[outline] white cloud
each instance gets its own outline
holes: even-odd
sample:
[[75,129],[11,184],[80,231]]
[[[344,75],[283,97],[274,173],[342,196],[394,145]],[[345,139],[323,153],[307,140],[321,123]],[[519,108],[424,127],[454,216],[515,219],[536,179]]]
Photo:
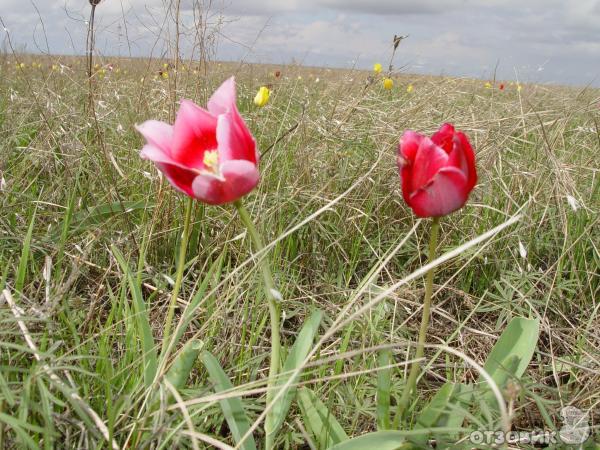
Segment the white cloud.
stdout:
[[[399,33],[411,35],[402,45],[397,66],[410,63],[408,70],[453,73],[459,75],[481,75],[484,70],[491,70],[499,59],[501,76],[512,77],[514,68],[553,80],[583,83],[599,73],[596,61],[600,60],[600,42],[598,38],[598,24],[600,20],[600,0],[377,0],[236,0],[214,0],[213,23],[222,11],[228,24],[223,29],[224,36],[219,47],[221,57],[247,56],[249,60],[284,62],[294,57],[310,64],[345,65],[358,56],[364,68],[370,66],[375,59],[385,61],[389,56],[391,35]],[[97,9],[98,49],[104,54],[124,53],[123,26],[127,26],[134,53],[145,54],[153,47],[158,35],[162,34],[154,54],[163,54],[168,47],[169,28],[161,29],[166,16],[164,9],[169,0],[103,0]],[[89,5],[86,0],[33,0],[43,17],[51,52],[83,52]],[[28,0],[0,0],[0,14],[16,44],[27,44],[28,51],[45,50],[45,40],[37,13]],[[184,19],[183,30],[191,36],[194,32],[191,20],[192,0],[181,0]],[[536,70],[542,63],[546,69],[541,73]]]

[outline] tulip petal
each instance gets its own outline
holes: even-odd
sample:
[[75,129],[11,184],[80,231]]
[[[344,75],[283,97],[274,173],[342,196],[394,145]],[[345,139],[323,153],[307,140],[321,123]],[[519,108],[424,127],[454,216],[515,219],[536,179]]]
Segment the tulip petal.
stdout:
[[475,161],[475,155],[472,147],[466,135],[459,131],[456,135],[461,145],[460,146],[466,162],[467,169],[465,173],[467,174],[467,187],[468,191],[471,191],[477,183],[477,173]]
[[[411,161],[413,160],[424,136],[415,132],[411,130],[406,130],[400,138],[399,154],[404,160]],[[399,164],[403,161],[398,160]]]
[[195,178],[199,176],[197,172],[184,168],[180,166],[166,163],[156,163],[157,168],[161,171],[172,185],[179,190],[189,196],[193,196],[193,191],[192,186]]
[[149,120],[135,126],[136,130],[142,134],[142,135],[150,145],[160,149],[170,155],[171,142],[173,135],[173,127],[166,123],[155,120]]
[[166,152],[159,148],[152,145],[145,145],[141,150],[140,155],[142,158],[150,160],[154,162],[159,170],[163,173],[171,184],[178,189],[188,195],[192,195],[192,183],[194,178],[198,175],[197,171],[192,170],[178,162],[173,160]]
[[235,78],[232,76],[221,84],[221,85],[213,94],[209,100],[207,106],[209,112],[215,116],[226,113],[235,107],[236,99],[236,91]]
[[194,197],[206,203],[213,205],[217,205],[234,201],[252,191],[259,181],[259,173],[256,165],[248,161],[242,160],[231,160],[223,163],[220,168],[222,178],[217,177],[209,173],[204,173],[197,176],[193,181],[192,188]]
[[467,180],[464,174],[455,168],[446,167],[440,170],[430,182],[410,195],[410,200],[408,203],[418,217],[437,217],[446,215],[461,208],[466,202],[469,192],[467,188]]
[[453,141],[453,147],[451,151],[448,156],[448,167],[455,167],[467,176],[469,169],[464,149],[463,148],[462,143],[458,137],[459,136],[454,136]]
[[255,165],[257,164],[258,158],[255,141],[235,107],[234,109],[226,113],[219,115],[218,119],[217,132],[218,149],[220,161],[244,160],[249,161]]
[[455,129],[453,125],[448,123],[446,123],[441,126],[439,130],[431,136],[431,140],[437,145],[442,148],[448,153],[452,152],[453,146],[453,138],[455,134]]
[[408,204],[410,204],[410,196],[412,192],[412,171],[409,165],[405,163],[399,170],[403,199]]
[[186,166],[193,168],[203,168],[204,151],[217,149],[216,129],[217,125],[217,119],[212,115],[189,100],[182,100],[181,105],[178,111],[173,130],[173,146],[171,150],[171,154],[174,159]]
[[412,191],[422,188],[430,182],[440,169],[447,165],[448,159],[448,154],[440,147],[431,141],[428,137],[422,139],[413,162],[412,173]]
[[140,156],[144,159],[150,160],[156,163],[164,163],[172,165],[178,166],[183,169],[192,169],[175,160],[171,157],[169,153],[151,144],[146,144],[140,152]]

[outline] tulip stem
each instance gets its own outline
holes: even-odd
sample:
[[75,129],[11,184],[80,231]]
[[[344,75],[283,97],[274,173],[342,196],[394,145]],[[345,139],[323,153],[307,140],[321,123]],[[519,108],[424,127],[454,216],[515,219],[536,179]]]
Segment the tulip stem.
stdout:
[[[275,393],[273,389],[279,372],[280,364],[280,316],[278,302],[281,300],[279,292],[275,289],[275,285],[269,264],[269,258],[265,255],[261,255],[259,261],[264,281],[264,286],[265,292],[268,302],[271,326],[271,355],[269,375],[266,398],[266,404],[269,405]],[[252,220],[248,212],[239,199],[234,204],[242,221],[246,227],[254,244],[255,250],[258,254],[264,252],[265,247],[263,241]],[[274,419],[272,414],[267,414],[265,425],[265,431],[266,439],[265,448],[269,450],[273,448],[274,433],[272,433],[272,423]]]
[[[407,382],[404,388],[403,393],[398,405],[398,413],[395,422],[399,422],[406,411],[412,392],[415,391],[417,378],[420,370],[420,363],[419,359],[423,358],[424,349],[430,317],[431,301],[435,268],[431,268],[426,275],[425,290],[422,313],[415,358],[416,361],[412,363]],[[439,230],[439,217],[434,217],[431,227],[429,245],[429,252],[428,258],[431,263],[435,258],[437,246]]]
[[165,354],[170,336],[174,314],[176,308],[178,296],[182,283],[184,269],[186,261],[186,254],[190,232],[191,216],[194,200],[192,197],[188,197],[185,211],[183,232],[181,238],[178,257],[176,278],[172,292],[163,334],[162,354]]

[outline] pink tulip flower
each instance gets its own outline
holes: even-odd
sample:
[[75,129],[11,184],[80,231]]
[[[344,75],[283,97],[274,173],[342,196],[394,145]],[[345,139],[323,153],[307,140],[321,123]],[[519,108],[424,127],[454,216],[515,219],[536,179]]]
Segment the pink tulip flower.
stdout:
[[477,181],[474,152],[466,135],[460,131],[456,131],[453,125],[445,124],[430,138],[409,130],[404,133],[400,141],[397,161],[401,180],[403,197],[408,206],[412,208],[418,217],[440,217],[462,208],[466,202],[470,193]]
[[236,90],[235,81],[233,77],[224,82],[212,95],[205,110],[189,100],[182,100],[176,118],[174,125],[154,120],[149,120],[136,127],[146,140],[146,144],[142,149],[140,154],[142,158],[152,160],[173,186],[185,194],[208,204],[217,205],[232,202],[247,194],[255,188],[259,180],[258,162],[259,156],[254,138],[240,115],[236,105]]

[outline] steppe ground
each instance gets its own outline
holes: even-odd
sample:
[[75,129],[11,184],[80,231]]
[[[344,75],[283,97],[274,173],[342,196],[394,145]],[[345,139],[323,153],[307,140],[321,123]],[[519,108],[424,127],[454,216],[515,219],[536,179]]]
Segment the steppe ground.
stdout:
[[[559,407],[570,404],[589,411],[592,426],[600,420],[600,325],[598,292],[600,180],[600,90],[589,87],[566,87],[497,80],[490,89],[480,80],[396,74],[393,90],[384,91],[379,78],[368,84],[369,72],[289,66],[181,62],[177,71],[160,60],[95,59],[91,108],[84,58],[6,55],[0,58],[0,288],[9,290],[19,310],[0,304],[0,443],[7,448],[103,448],[105,443],[86,411],[70,400],[66,386],[98,414],[120,446],[128,444],[134,424],[150,426],[155,447],[190,446],[187,417],[178,409],[145,410],[141,338],[128,279],[138,278],[158,348],[174,273],[185,199],[160,178],[155,166],[137,156],[143,141],[133,126],[147,119],[173,120],[177,100],[187,97],[202,105],[223,79],[236,75],[239,107],[261,149],[261,183],[244,201],[268,242],[274,242],[270,255],[277,284],[283,295],[283,341],[289,346],[312,307],[326,311],[323,331],[349,302],[363,303],[424,264],[429,223],[417,220],[402,200],[395,158],[399,137],[406,128],[432,134],[442,122],[452,122],[469,135],[476,150],[479,182],[465,208],[442,220],[440,252],[449,251],[521,213],[522,217],[513,225],[441,266],[437,273],[429,343],[445,343],[481,363],[512,316],[541,318],[541,335],[534,358],[510,403],[515,430],[546,429],[559,422]],[[268,314],[260,279],[243,227],[232,206],[210,207],[196,203],[180,304],[185,305],[203,285],[206,293],[181,343],[196,336],[218,359],[234,384],[242,389],[264,386],[269,354]],[[401,392],[405,377],[406,340],[416,340],[424,282],[419,277],[335,334],[317,355],[320,362],[308,368],[302,379],[334,413],[349,436],[375,430],[378,345],[396,343],[391,393],[393,405]],[[203,367],[197,362],[180,400],[200,399],[188,409],[196,431],[233,444]],[[445,380],[470,381],[476,376],[456,355],[432,352],[412,410],[417,411]],[[306,448],[298,409],[293,406],[279,439],[278,448]],[[273,93],[267,106],[257,109],[252,100],[260,85],[269,85]],[[244,397],[251,420],[260,413],[265,396],[257,394]],[[128,261],[132,272],[125,275],[116,254]],[[368,282],[366,292],[357,299],[356,294]]]

